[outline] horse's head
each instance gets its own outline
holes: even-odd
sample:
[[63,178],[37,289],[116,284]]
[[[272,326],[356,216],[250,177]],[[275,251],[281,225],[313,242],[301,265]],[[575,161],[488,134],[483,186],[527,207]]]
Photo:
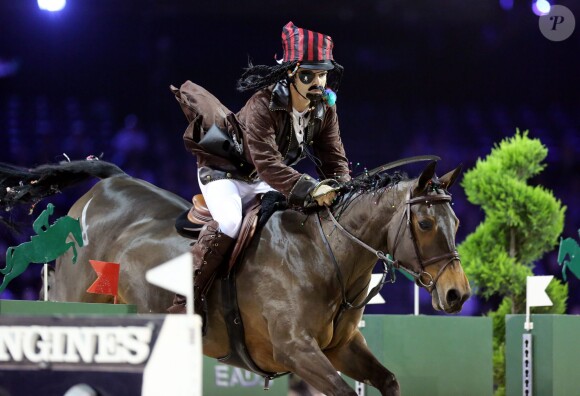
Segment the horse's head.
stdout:
[[557,261],[561,265],[566,264],[564,263],[570,260],[565,259],[571,254],[574,240],[571,238],[567,238],[565,239],[561,237],[560,242]]
[[58,239],[65,240],[68,234],[72,235],[79,247],[83,247],[86,243],[83,238],[83,234],[79,219],[76,219],[69,216],[64,216],[56,220],[54,224],[50,226],[46,232],[46,234],[54,235]]
[[560,244],[558,253],[558,257],[557,261],[562,267],[562,273],[564,281],[567,281],[566,269],[570,270],[577,278],[580,278],[580,245],[572,238],[560,238]]
[[414,277],[417,283],[427,289],[432,297],[432,305],[437,310],[442,310],[448,313],[456,313],[460,311],[464,302],[468,299],[471,293],[470,285],[462,268],[455,244],[455,236],[459,223],[450,205],[451,197],[447,191],[457,178],[461,170],[461,166],[439,178],[435,176],[436,162],[432,162],[425,169],[420,176],[408,185],[406,195],[390,224],[388,233],[389,249],[400,267]]

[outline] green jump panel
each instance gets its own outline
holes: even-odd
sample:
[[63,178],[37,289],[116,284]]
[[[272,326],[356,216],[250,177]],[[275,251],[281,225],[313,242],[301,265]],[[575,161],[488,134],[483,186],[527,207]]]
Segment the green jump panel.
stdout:
[[0,300],[0,315],[61,315],[65,314],[108,315],[117,315],[134,314],[138,311],[135,305],[119,304],[89,303],[56,302],[48,301],[35,301],[13,300]]
[[[530,319],[533,324],[532,337],[532,389],[534,395],[551,396],[579,395],[578,372],[580,360],[580,343],[578,342],[580,333],[580,316],[532,314]],[[506,395],[522,395],[522,335],[528,332],[524,329],[525,315],[506,315]]]
[[[492,320],[486,317],[374,315],[364,315],[364,325],[361,329],[370,349],[382,364],[395,374],[400,384],[402,395],[424,396],[451,395],[463,396],[468,395],[484,396],[493,394],[492,339]],[[354,389],[364,388],[364,396],[381,396],[376,388],[346,379]]]

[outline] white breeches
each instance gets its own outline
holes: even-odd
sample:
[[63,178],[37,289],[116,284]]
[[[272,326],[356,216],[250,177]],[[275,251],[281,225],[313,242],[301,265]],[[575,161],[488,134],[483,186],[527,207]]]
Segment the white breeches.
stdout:
[[275,190],[263,181],[250,184],[240,181],[232,179],[223,179],[210,182],[204,186],[200,181],[199,185],[207,206],[214,220],[218,222],[220,231],[232,238],[237,238],[242,224],[243,214],[247,208],[253,204],[260,194]]

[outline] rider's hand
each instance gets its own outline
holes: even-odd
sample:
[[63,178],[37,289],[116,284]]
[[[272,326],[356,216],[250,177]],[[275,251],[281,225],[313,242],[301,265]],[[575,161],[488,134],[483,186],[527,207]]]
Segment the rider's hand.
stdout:
[[328,185],[324,184],[319,184],[311,193],[312,198],[316,201],[319,206],[331,206],[337,195],[336,189]]

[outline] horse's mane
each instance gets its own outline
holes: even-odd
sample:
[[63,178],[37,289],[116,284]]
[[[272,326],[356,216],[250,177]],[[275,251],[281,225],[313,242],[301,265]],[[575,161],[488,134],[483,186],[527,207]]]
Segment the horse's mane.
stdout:
[[[406,173],[402,172],[396,172],[392,174],[382,173],[373,175],[363,174],[340,185],[339,190],[340,194],[338,199],[333,206],[333,210],[337,217],[351,204],[358,198],[369,193],[382,194],[386,189],[395,185],[402,181],[409,180]],[[284,210],[290,208],[284,195],[276,191],[271,191],[262,196],[262,205],[258,224],[258,228],[263,227],[274,212],[280,210]],[[320,211],[325,207],[316,206],[296,210],[308,214]]]
[[409,179],[406,173],[397,171],[392,174],[386,173],[377,173],[373,175],[367,175],[364,173],[343,184],[341,190],[368,192],[376,192],[387,187],[391,187],[399,183],[399,182],[409,180]]
[[407,173],[398,171],[391,174],[385,172],[372,175],[362,174],[341,185],[340,190],[341,194],[338,200],[335,204],[333,210],[337,216],[344,212],[352,203],[362,196],[367,194],[372,193],[379,198],[387,189],[396,185],[400,182],[409,180]]

